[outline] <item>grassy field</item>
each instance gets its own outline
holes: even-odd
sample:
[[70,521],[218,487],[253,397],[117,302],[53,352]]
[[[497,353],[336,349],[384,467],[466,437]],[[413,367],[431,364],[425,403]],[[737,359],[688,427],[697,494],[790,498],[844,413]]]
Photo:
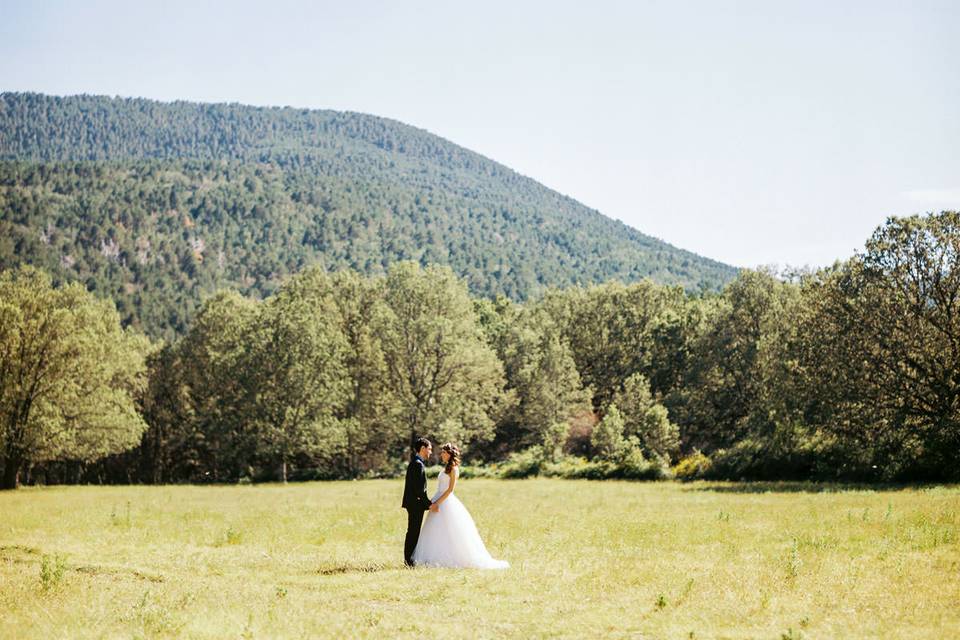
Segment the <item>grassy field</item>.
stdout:
[[249,638],[284,637],[450,637],[831,638],[960,638],[960,487],[872,491],[802,485],[749,485],[474,479],[459,483],[458,494],[473,514],[493,556],[512,562],[507,572],[402,568],[404,513],[400,508],[401,481],[374,481],[215,487],[54,487],[0,493],[0,638],[146,637]]

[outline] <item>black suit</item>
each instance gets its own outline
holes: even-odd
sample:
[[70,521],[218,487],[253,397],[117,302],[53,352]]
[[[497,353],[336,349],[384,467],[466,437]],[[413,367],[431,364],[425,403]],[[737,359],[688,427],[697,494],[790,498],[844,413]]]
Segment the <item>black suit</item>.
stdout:
[[424,512],[428,510],[432,503],[427,496],[427,482],[424,461],[416,454],[411,460],[407,469],[402,503],[402,507],[408,511],[408,526],[405,539],[404,550],[405,564],[412,566],[413,562],[412,556],[418,541]]

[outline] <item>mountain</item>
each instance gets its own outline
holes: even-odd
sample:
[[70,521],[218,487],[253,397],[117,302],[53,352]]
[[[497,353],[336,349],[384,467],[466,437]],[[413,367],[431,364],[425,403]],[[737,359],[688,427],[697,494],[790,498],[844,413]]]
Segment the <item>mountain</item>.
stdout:
[[693,290],[718,289],[737,273],[733,267],[684,251],[613,220],[502,165],[427,132],[390,119],[349,112],[157,101],[89,96],[58,97],[29,93],[4,93],[0,95],[0,269],[25,262],[43,266],[60,279],[81,280],[90,288],[115,299],[126,321],[154,335],[170,337],[182,331],[202,297],[217,288],[232,287],[252,296],[268,296],[285,276],[315,262],[332,269],[349,267],[367,274],[380,273],[393,261],[407,259],[448,265],[465,278],[474,294],[526,300],[552,287],[644,278]]

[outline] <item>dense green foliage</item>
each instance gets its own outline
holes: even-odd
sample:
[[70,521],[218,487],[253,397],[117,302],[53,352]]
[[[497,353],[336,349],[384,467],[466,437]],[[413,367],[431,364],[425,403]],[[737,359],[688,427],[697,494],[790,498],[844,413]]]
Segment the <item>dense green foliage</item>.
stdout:
[[467,445],[492,438],[499,413],[507,404],[501,363],[485,341],[465,286],[445,267],[422,268],[411,262],[394,264],[385,278],[367,281],[348,271],[331,275],[313,267],[288,280],[275,295],[259,303],[225,292],[206,300],[186,337],[167,346],[151,360],[151,385],[144,400],[150,425],[135,465],[150,481],[235,479],[239,477],[286,477],[289,463],[322,476],[352,476],[393,467],[415,435],[425,433]]
[[16,488],[24,464],[63,459],[90,461],[136,446],[146,425],[137,411],[135,400],[145,381],[144,357],[149,343],[145,338],[121,327],[117,313],[109,301],[98,300],[76,283],[59,289],[52,288],[49,276],[30,267],[0,273],[0,458],[4,471],[0,488]]
[[44,268],[61,280],[76,280],[116,301],[123,320],[167,340],[184,332],[201,299],[226,286],[260,299],[272,294],[286,276],[316,263],[332,270],[349,268],[367,275],[383,274],[392,262],[407,260],[450,266],[476,296],[503,294],[517,301],[535,298],[551,287],[598,283],[613,278],[629,282],[646,277],[693,291],[718,289],[735,275],[735,270],[639,233],[492,161],[421,130],[386,119],[361,114],[327,111],[177,103],[84,96],[60,98],[34,94],[0,93],[0,269],[28,262]]
[[[185,335],[149,356],[149,384],[136,394],[147,428],[138,448],[87,466],[86,478],[156,482],[285,478],[352,477],[396,474],[414,434],[461,443],[472,474],[520,477],[537,474],[573,478],[681,478],[959,479],[960,441],[960,213],[890,219],[867,243],[865,252],[825,270],[783,278],[763,271],[745,271],[719,294],[697,295],[646,282],[549,291],[541,300],[520,305],[505,299],[474,299],[449,268],[400,262],[379,278],[312,268],[288,279],[274,295],[261,302],[225,291],[206,300]],[[47,436],[41,434],[24,463],[52,481],[65,479],[64,457],[87,462],[117,449],[61,446],[57,456],[45,456]],[[36,302],[4,292],[3,307],[11,315],[40,304],[31,315],[55,303],[42,297]]]

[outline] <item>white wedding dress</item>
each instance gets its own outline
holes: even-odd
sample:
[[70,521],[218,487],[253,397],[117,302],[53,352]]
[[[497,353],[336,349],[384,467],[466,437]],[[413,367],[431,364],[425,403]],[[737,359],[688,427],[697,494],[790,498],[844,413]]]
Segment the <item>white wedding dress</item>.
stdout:
[[[435,567],[454,567],[488,569],[504,569],[509,567],[509,562],[494,559],[487,550],[468,511],[452,492],[438,507],[438,512],[429,512],[421,531],[418,543],[413,554],[414,564]],[[439,474],[437,491],[431,500],[434,501],[445,492],[450,482],[450,477],[444,470]],[[459,469],[455,466],[454,473],[458,474]]]

